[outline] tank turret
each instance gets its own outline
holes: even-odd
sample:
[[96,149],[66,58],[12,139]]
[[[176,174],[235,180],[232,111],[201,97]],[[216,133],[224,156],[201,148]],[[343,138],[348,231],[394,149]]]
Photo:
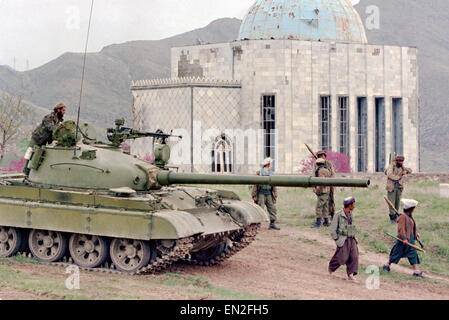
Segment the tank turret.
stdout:
[[[164,170],[164,163],[168,160],[166,155],[163,162],[156,161],[152,164],[138,159],[121,151],[120,146],[125,140],[151,137],[164,140],[172,136],[161,132],[153,133],[143,132],[123,127],[124,120],[120,119],[116,121],[116,129],[107,129],[109,144],[100,142],[75,146],[75,132],[76,126],[74,122],[68,121],[55,131],[56,146],[49,146],[38,149],[33,155],[30,162],[30,171],[29,181],[34,184],[60,188],[74,188],[100,190],[106,190],[125,187],[138,191],[158,190],[163,186],[182,184],[207,185],[264,185],[311,188],[317,186],[350,187],[369,187],[369,180],[357,179],[344,179],[318,178],[296,175],[278,175],[266,177],[253,175],[230,175],[192,174],[180,173]],[[83,126],[79,131],[85,140],[92,140],[85,134],[87,126]],[[169,147],[164,143],[165,148]]]

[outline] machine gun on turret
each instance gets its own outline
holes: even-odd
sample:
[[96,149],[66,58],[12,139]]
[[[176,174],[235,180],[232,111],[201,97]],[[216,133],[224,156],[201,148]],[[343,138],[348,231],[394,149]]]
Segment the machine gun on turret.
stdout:
[[125,119],[117,119],[115,122],[116,128],[111,128],[107,129],[107,137],[113,146],[118,147],[125,141],[131,139],[145,138],[146,137],[159,138],[164,140],[173,137],[177,138],[182,139],[182,136],[177,136],[169,134],[162,133],[156,132],[158,133],[142,132],[138,131],[131,128],[123,127],[125,123]]

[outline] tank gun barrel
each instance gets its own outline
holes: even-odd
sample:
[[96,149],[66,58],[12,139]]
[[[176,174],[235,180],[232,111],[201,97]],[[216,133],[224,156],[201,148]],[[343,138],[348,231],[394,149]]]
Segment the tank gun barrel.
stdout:
[[226,175],[197,174],[179,173],[168,171],[162,171],[158,173],[157,178],[159,184],[165,186],[176,184],[190,184],[205,185],[209,184],[230,185],[267,185],[285,187],[297,187],[310,188],[320,186],[343,187],[352,187],[367,188],[370,184],[370,180],[366,179],[353,179],[331,178],[319,178],[295,175],[254,176],[246,175]]

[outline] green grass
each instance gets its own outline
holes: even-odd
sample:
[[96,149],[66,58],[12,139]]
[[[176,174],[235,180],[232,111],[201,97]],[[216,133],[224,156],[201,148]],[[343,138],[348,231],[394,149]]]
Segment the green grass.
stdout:
[[[425,271],[430,271],[443,276],[449,276],[449,199],[439,198],[439,184],[435,182],[419,182],[417,183],[407,183],[402,197],[416,199],[420,203],[414,214],[422,240],[426,246],[426,254],[420,254],[422,264],[421,268]],[[388,255],[395,241],[386,236],[384,232],[397,233],[397,226],[389,224],[388,209],[384,199],[386,192],[383,179],[381,183],[374,181],[370,189],[348,188],[336,188],[336,209],[341,208],[341,204],[344,198],[354,196],[357,200],[354,215],[355,223],[361,231],[358,237],[359,242],[365,249],[369,251]],[[311,230],[310,226],[315,222],[315,213],[316,197],[311,189],[297,188],[279,188],[279,193],[277,207],[281,224],[302,229]],[[247,186],[230,187],[224,186],[221,188],[233,190],[244,200],[251,201],[250,190]],[[327,230],[320,230],[322,234],[328,236]],[[303,238],[298,240],[304,242]]]
[[21,272],[4,265],[0,265],[0,286],[11,288],[36,295],[41,296],[45,296],[49,298],[64,299],[72,300],[76,299],[80,299],[84,300],[89,298],[83,291],[75,290],[69,290],[65,287],[65,283],[66,282],[49,277],[41,277],[25,274]]
[[312,239],[303,238],[299,237],[301,238],[298,238],[298,240],[306,244],[318,244],[318,242],[317,241],[313,239],[311,240]]
[[70,290],[66,288],[65,283],[66,276],[64,268],[56,268],[48,272],[53,274],[44,275],[36,271],[29,274],[14,269],[14,265],[22,264],[40,264],[33,259],[17,256],[18,257],[0,260],[0,287],[4,287],[39,296],[52,299],[81,300],[93,299],[100,300],[104,299],[113,300],[143,299],[138,292],[142,292],[151,291],[151,288],[157,287],[166,289],[168,293],[172,292],[176,293],[180,292],[187,297],[198,299],[239,300],[255,300],[268,299],[265,297],[256,295],[246,292],[239,292],[227,288],[217,287],[211,284],[209,279],[205,277],[195,277],[169,273],[153,277],[141,277],[137,283],[132,284],[132,288],[131,292],[122,290],[122,284],[125,279],[113,276],[109,276],[106,281],[89,282],[83,280],[85,273],[81,271],[80,278],[80,290]]
[[212,285],[207,277],[195,277],[171,273],[167,273],[158,277],[155,281],[158,283],[163,285],[182,289],[184,293],[186,293],[200,297],[207,297],[208,299],[231,300],[237,299],[238,300],[254,300],[267,299],[267,298],[249,293],[245,292],[238,292],[227,288],[217,287]]
[[[385,271],[381,268],[379,268],[379,273],[380,281],[384,280],[388,280],[404,282],[419,283],[423,283],[436,284],[441,285],[441,283],[435,280],[434,280],[427,278],[424,279],[412,276],[413,271],[411,269],[409,275],[395,272],[394,271],[388,272]],[[360,275],[369,276],[373,275],[373,273],[367,273],[367,270],[368,266],[366,265],[361,264],[360,266],[359,264],[359,271]],[[406,264],[402,263],[400,264],[406,266]]]

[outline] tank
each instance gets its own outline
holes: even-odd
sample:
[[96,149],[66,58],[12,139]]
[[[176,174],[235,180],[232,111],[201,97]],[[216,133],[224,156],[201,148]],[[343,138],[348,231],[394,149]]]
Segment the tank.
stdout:
[[[32,157],[28,164],[29,176],[21,174],[11,174],[0,176],[0,258],[10,257],[19,253],[31,254],[39,261],[46,263],[56,263],[61,260],[73,263],[85,269],[100,270],[107,268],[130,274],[143,274],[163,271],[173,263],[179,260],[202,265],[214,265],[222,262],[249,245],[255,238],[261,223],[268,221],[266,213],[256,204],[242,200],[232,191],[199,187],[193,185],[243,185],[266,184],[277,186],[307,188],[322,185],[341,187],[369,187],[369,180],[347,179],[328,179],[289,175],[271,176],[186,174],[167,170],[164,162],[158,161],[158,166],[138,159],[119,148],[123,141],[143,137],[153,137],[163,144],[170,135],[159,133],[142,133],[123,127],[123,121],[116,121],[116,128],[108,129],[108,144],[96,140],[94,130],[86,124],[78,128],[74,122],[67,121],[54,132],[55,142],[51,145],[33,149]],[[168,155],[164,152],[165,161]]]

